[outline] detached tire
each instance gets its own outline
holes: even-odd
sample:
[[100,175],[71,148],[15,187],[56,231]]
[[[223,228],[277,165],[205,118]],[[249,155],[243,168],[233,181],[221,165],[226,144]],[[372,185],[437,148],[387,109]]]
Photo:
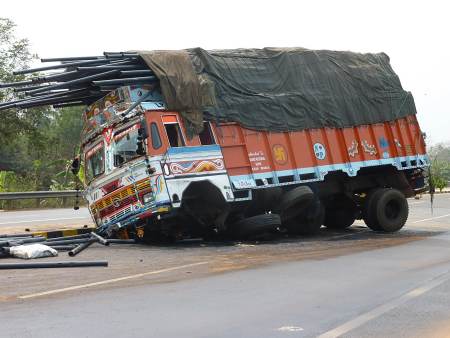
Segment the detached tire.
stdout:
[[284,222],[294,218],[299,215],[313,202],[314,198],[314,194],[312,190],[307,186],[299,186],[287,192],[282,195],[281,200],[278,206],[277,211],[280,215],[282,221]]
[[389,189],[380,189],[371,194],[365,206],[364,215],[364,220],[367,226],[373,230],[378,231],[391,232],[395,232],[401,229],[404,225],[408,217],[409,209],[407,201],[403,193],[396,189]]
[[236,222],[229,226],[229,229],[234,236],[240,238],[245,239],[262,234],[267,232],[276,231],[281,225],[281,220],[279,214],[262,214],[242,219]]

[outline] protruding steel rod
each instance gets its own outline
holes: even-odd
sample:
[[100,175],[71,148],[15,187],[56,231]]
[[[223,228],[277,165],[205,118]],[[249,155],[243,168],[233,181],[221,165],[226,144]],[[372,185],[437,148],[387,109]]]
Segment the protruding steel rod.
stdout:
[[107,246],[109,246],[109,244],[110,244],[108,240],[99,235],[94,232],[91,233],[92,238],[96,239],[100,244]]
[[105,59],[101,59],[99,60],[93,60],[74,62],[63,63],[61,64],[43,67],[26,69],[13,71],[13,75],[16,75],[32,73],[41,71],[57,69],[73,67],[92,64],[106,64],[110,62],[109,60]]
[[77,255],[77,254],[81,252],[87,248],[95,242],[98,241],[95,239],[88,239],[90,240],[86,242],[78,245],[78,246],[68,252],[68,255],[72,257]]
[[143,77],[125,78],[106,80],[102,80],[92,81],[93,84],[99,86],[115,84],[139,83],[149,82],[148,83],[156,81],[158,79],[154,76],[146,76],[148,77]]
[[64,268],[87,267],[108,267],[108,261],[76,261],[72,262],[68,261],[63,261],[61,262],[50,262],[28,263],[6,263],[0,264],[0,269],[23,269],[44,268]]
[[35,89],[30,91],[27,91],[26,94],[30,94],[42,92],[47,90],[51,90],[61,88],[65,88],[78,84],[89,82],[96,79],[100,79],[102,78],[109,77],[118,73],[117,69],[104,72],[87,76],[73,80],[64,82],[62,83],[52,85],[42,88]]
[[103,56],[89,56],[75,57],[71,57],[51,58],[40,58],[41,62],[57,62],[76,61],[92,60],[101,59],[105,59],[105,56],[101,55]]

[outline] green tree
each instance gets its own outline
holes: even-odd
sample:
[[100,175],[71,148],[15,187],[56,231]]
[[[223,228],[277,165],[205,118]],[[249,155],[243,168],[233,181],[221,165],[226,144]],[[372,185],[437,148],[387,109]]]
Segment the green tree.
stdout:
[[[74,179],[66,174],[69,161],[77,153],[82,125],[82,109],[78,107],[70,107],[62,109],[53,109],[48,107],[21,110],[11,109],[0,111],[0,191],[17,191],[74,188]],[[10,19],[0,18],[0,82],[13,82],[27,79],[27,76],[12,76],[12,70],[27,68],[33,57],[29,49],[29,45],[27,39],[17,39],[14,34],[14,24]],[[0,102],[8,101],[22,97],[10,89],[0,88]]]
[[445,188],[450,180],[450,146],[441,143],[433,146],[428,149],[428,153],[431,159],[430,176],[429,178],[430,182],[433,186],[441,191]]

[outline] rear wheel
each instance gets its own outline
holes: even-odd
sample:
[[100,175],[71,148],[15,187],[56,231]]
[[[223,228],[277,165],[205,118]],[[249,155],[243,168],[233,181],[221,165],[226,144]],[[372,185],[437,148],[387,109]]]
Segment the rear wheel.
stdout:
[[364,219],[369,228],[376,231],[394,232],[400,230],[404,225],[408,217],[409,209],[407,201],[403,193],[396,189],[380,189],[374,192],[367,202]]
[[309,205],[314,199],[314,194],[312,190],[307,186],[299,186],[287,192],[282,195],[280,202],[276,210],[280,215],[282,221],[284,222],[295,218],[303,212]]
[[324,222],[325,210],[323,206],[319,200],[316,200],[308,204],[308,207],[303,213],[296,217],[283,222],[283,224],[289,234],[302,235],[312,235],[317,233],[321,227]]

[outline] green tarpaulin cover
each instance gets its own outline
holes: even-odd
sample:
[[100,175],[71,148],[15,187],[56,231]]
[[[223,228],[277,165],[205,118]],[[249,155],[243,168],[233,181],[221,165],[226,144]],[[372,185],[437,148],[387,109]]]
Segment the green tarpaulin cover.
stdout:
[[389,58],[385,53],[373,54],[363,54],[344,51],[312,50],[301,48],[276,48],[221,50],[206,51],[200,48],[177,51],[142,51],[140,54],[159,79],[162,93],[168,109],[181,112],[194,133],[201,130],[201,119],[226,122],[237,122],[243,126],[252,129],[274,131],[290,131],[326,127],[346,127],[390,121],[416,113],[414,101],[410,92],[404,91],[398,77],[390,66]]

